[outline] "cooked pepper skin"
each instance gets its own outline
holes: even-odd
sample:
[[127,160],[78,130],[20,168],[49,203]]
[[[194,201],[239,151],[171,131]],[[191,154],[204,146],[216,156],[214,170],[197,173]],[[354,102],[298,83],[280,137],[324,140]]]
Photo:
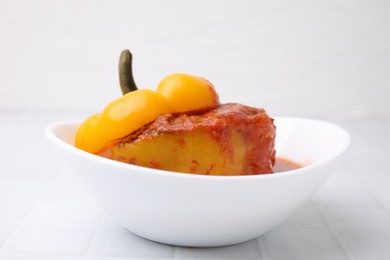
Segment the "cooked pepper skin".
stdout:
[[204,111],[216,108],[219,103],[219,98],[212,84],[206,79],[199,77],[181,73],[177,73],[168,76],[161,81],[157,88],[157,92],[161,93],[165,97],[166,97],[172,108],[176,113],[191,111],[195,111],[201,109]]
[[82,123],[77,132],[75,142],[76,147],[91,153],[96,153],[108,146],[112,141],[125,136],[131,133],[154,120],[159,116],[171,112],[170,106],[165,98],[160,94],[151,90],[139,90],[130,92],[118,99],[108,104],[101,114],[95,114]]
[[202,78],[186,74],[172,74],[164,79],[159,85],[156,91],[149,90],[145,89],[132,91],[109,103],[101,113],[93,115],[83,122],[76,133],[75,146],[85,151],[96,154],[108,147],[116,140],[124,137],[130,134],[153,121],[161,115],[199,111],[205,111],[217,107],[219,103],[218,96],[213,86],[206,80]]

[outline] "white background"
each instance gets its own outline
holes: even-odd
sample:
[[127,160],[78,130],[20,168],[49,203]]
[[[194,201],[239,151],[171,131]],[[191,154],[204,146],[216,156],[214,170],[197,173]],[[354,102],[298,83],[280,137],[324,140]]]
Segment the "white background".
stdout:
[[390,118],[390,106],[388,102],[390,91],[390,1],[385,0],[361,1],[306,1],[194,1],[29,1],[25,0],[9,1],[0,0],[0,111],[98,112],[112,99],[120,96],[117,72],[118,57],[122,49],[129,48],[133,51],[135,79],[139,87],[154,89],[162,78],[173,72],[183,72],[206,77],[215,85],[222,102],[240,102],[259,107],[264,107],[272,115],[286,115],[316,117],[357,118]]

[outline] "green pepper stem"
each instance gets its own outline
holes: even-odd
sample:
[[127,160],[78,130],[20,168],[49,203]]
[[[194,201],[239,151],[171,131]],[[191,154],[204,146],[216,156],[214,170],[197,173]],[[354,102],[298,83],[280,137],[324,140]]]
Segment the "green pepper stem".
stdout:
[[136,90],[137,90],[137,87],[134,80],[132,70],[132,55],[128,49],[124,50],[123,50],[120,56],[119,63],[119,78],[121,90],[123,94],[124,95],[129,92]]

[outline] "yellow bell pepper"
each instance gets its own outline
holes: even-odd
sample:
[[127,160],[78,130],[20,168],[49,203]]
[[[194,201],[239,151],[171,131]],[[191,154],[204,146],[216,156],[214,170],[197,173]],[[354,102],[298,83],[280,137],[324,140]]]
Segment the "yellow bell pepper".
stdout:
[[174,112],[181,112],[201,110],[207,110],[215,108],[219,103],[219,98],[213,86],[210,82],[203,78],[186,74],[172,74],[163,79],[159,84],[157,88],[157,92],[161,93],[168,101]]
[[158,86],[157,91],[147,90],[135,90],[124,95],[120,98],[109,103],[102,113],[93,115],[83,122],[76,133],[75,146],[90,153],[98,153],[111,145],[113,141],[120,139],[130,134],[151,122],[161,115],[169,113],[178,113],[196,111],[203,111],[217,107],[219,104],[218,96],[211,83],[202,78],[186,74],[174,74],[165,78]]
[[120,138],[124,137],[156,119],[158,116],[171,112],[171,110],[166,99],[160,94],[151,90],[139,90],[130,92],[118,99],[108,104],[101,114],[97,114],[90,117],[82,123],[77,132],[75,142],[76,147],[91,153],[96,153],[103,149],[113,141]]

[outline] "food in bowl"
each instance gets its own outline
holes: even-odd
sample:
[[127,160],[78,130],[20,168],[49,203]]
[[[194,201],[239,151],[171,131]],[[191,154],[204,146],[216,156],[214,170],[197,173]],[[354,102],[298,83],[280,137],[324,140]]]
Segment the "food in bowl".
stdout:
[[148,90],[139,90],[135,85],[131,71],[131,53],[125,50],[121,55],[120,64],[121,86],[124,93],[122,97],[108,104],[102,113],[93,115],[83,122],[76,133],[75,146],[85,151],[118,161],[156,169],[187,173],[210,175],[248,175],[272,173],[275,162],[275,139],[276,131],[273,118],[269,117],[265,110],[234,103],[220,104],[217,92],[212,84],[204,78],[186,74],[172,74],[161,81],[156,91]]
[[204,113],[191,115],[185,114],[167,114],[160,116],[154,121],[140,130],[120,140],[105,151],[103,155],[115,160],[153,168],[180,172],[216,175],[238,175],[271,173],[275,158],[274,140],[275,136],[275,127],[271,118],[262,110],[238,104],[229,103],[221,105]]
[[72,174],[89,193],[96,203],[119,224],[135,234],[150,240],[173,245],[199,247],[224,246],[243,242],[258,237],[277,225],[311,197],[311,195],[321,187],[339,164],[350,142],[349,134],[338,126],[324,121],[302,118],[274,117],[277,133],[275,142],[276,158],[287,158],[306,166],[295,170],[273,174],[264,174],[240,176],[209,176],[198,174],[181,174],[119,162],[84,152],[74,147],[74,139],[81,122],[59,122],[46,127],[46,135],[61,162],[66,173]]

